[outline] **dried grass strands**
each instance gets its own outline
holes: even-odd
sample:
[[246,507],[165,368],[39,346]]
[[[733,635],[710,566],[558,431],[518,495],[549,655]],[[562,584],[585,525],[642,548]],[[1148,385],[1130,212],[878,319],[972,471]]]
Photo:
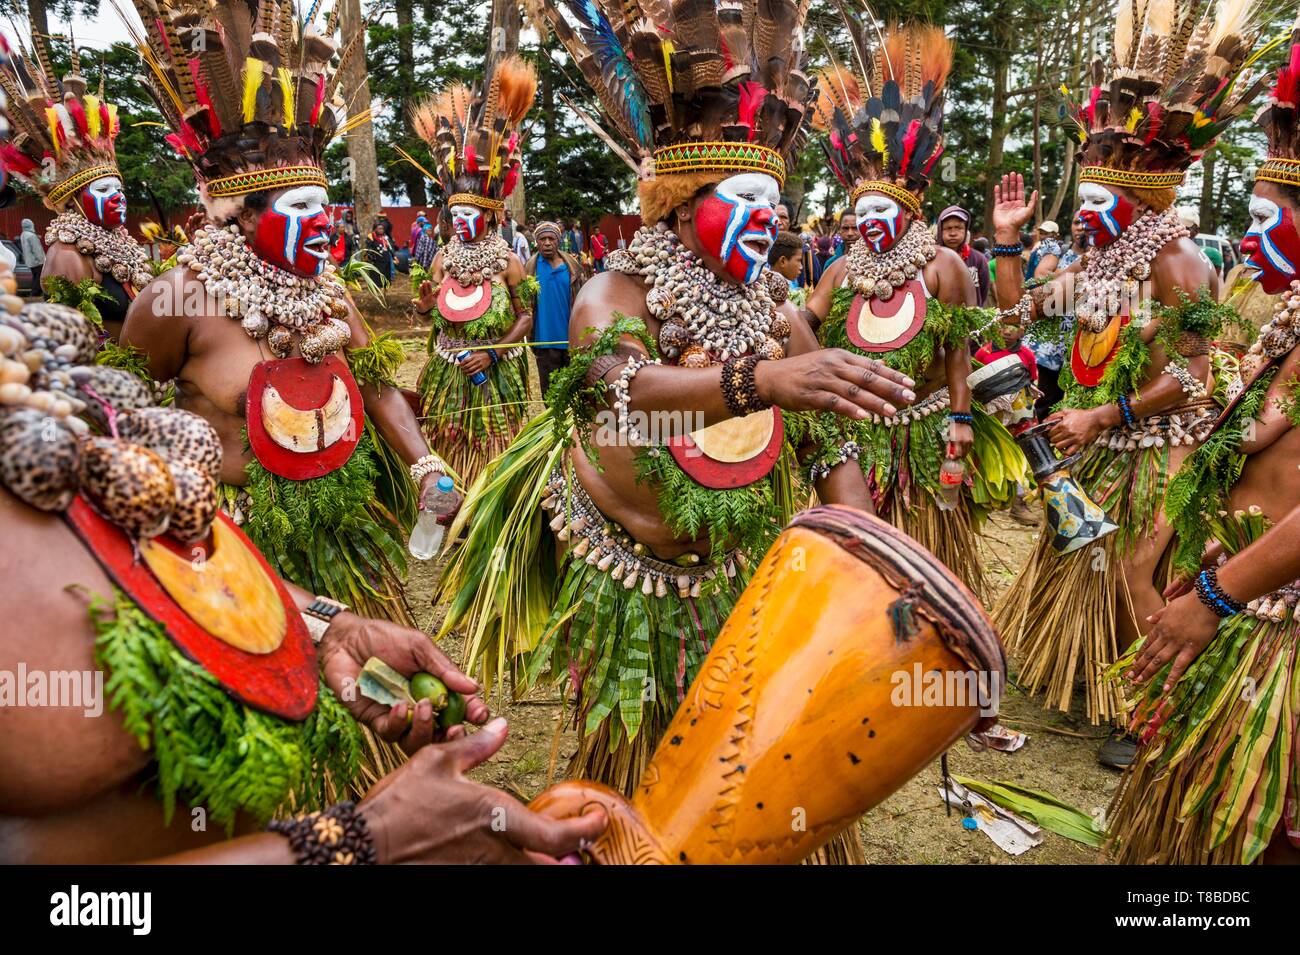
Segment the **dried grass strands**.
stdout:
[[977,541],[977,535],[964,497],[956,510],[942,511],[924,488],[914,484],[910,491],[912,500],[922,502],[905,508],[895,497],[895,505],[879,515],[920,543],[962,580],[984,605],[988,605],[988,589]]

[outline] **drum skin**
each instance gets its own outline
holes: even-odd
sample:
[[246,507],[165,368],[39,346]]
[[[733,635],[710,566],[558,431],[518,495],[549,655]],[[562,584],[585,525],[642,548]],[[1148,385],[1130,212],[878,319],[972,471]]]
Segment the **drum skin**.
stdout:
[[[731,615],[664,736],[630,804],[613,790],[588,782],[561,783],[533,801],[532,809],[560,818],[605,808],[611,824],[588,852],[595,861],[608,864],[776,864],[797,862],[816,850],[914,776],[960,738],[993,721],[972,698],[967,705],[897,705],[901,675],[979,671],[1001,688],[1006,675],[1003,652],[978,602],[947,570],[910,538],[860,511],[824,506],[798,515],[769,551]],[[914,626],[896,630],[897,602],[905,590]]]

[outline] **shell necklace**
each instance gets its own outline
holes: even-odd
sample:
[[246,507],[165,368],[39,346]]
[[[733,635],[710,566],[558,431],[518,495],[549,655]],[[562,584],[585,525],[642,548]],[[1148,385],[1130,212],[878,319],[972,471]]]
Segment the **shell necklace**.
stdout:
[[443,250],[443,266],[456,282],[465,287],[476,286],[507,270],[511,249],[499,234],[494,234],[477,242],[465,243],[455,236]]
[[109,230],[91,222],[79,213],[65,211],[54,218],[47,229],[45,239],[47,245],[57,242],[75,247],[78,252],[91,258],[96,268],[102,273],[110,274],[119,283],[137,290],[145,288],[154,278],[149,266],[149,257],[142,246],[134,240],[124,226]]
[[1285,356],[1300,342],[1300,280],[1294,280],[1287,291],[1279,295],[1274,305],[1274,315],[1261,327],[1257,338],[1243,358],[1241,364],[1241,377],[1243,381],[1250,381],[1267,360],[1275,359]]
[[1172,207],[1160,213],[1148,212],[1126,229],[1110,244],[1089,250],[1084,257],[1084,267],[1076,288],[1081,290],[1076,307],[1076,318],[1086,331],[1101,333],[1125,303],[1137,304],[1135,300],[1141,283],[1151,276],[1151,262],[1167,243],[1190,234]]
[[208,294],[229,317],[239,318],[246,333],[255,340],[264,338],[277,358],[288,357],[297,338],[301,355],[313,364],[348,345],[352,334],[346,320],[348,313],[346,288],[334,277],[334,267],[327,262],[321,277],[300,277],[268,263],[251,248],[236,224],[226,227],[207,226],[195,234],[193,242],[178,255],[178,263],[196,272]]
[[724,283],[693,254],[664,223],[638,230],[626,250],[618,250],[606,258],[609,270],[642,277],[651,287],[645,299],[648,310],[661,324],[658,347],[663,356],[687,367],[707,367],[752,352],[771,359],[784,357],[784,350],[777,339],[789,336],[788,322],[779,314],[764,281],[742,286]]
[[890,299],[896,290],[915,277],[937,254],[937,245],[935,239],[919,220],[913,220],[906,232],[891,248],[880,254],[869,248],[864,240],[852,242],[846,255],[846,265],[850,283],[855,292],[866,298],[875,297],[883,301]]

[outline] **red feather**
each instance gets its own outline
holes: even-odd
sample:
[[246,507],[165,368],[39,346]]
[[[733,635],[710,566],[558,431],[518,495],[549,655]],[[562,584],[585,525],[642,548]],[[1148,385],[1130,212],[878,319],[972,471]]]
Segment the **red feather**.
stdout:
[[1096,106],[1101,94],[1101,86],[1094,86],[1091,91],[1088,104],[1084,110],[1084,114],[1088,120],[1090,127],[1094,120],[1096,112]]
[[928,177],[932,168],[944,151],[944,146],[939,145],[924,166],[922,171],[924,175]]
[[20,176],[27,176],[39,169],[39,164],[30,158],[24,153],[9,143],[2,143],[0,147],[0,158],[6,168]]
[[502,193],[502,198],[510,196],[513,192],[518,182],[520,170],[520,164],[517,159],[509,168],[503,180]]
[[740,84],[739,93],[738,123],[748,128],[748,139],[752,142],[755,132],[756,118],[759,110],[766,98],[767,90],[760,84],[749,80]]
[[480,170],[476,151],[472,145],[467,143],[464,151],[464,155],[466,170],[472,174],[478,174]]
[[66,99],[64,104],[80,135],[83,140],[88,139],[89,131],[88,121],[85,109],[79,97],[71,96]]
[[196,90],[196,96],[200,104],[207,109],[209,127],[213,138],[219,138],[222,134],[222,128],[207,86],[203,79],[200,69],[200,61],[196,58],[192,58],[189,62],[189,66]]
[[115,138],[120,128],[120,124],[114,120],[106,104],[101,102],[100,106],[101,128],[107,132],[106,134],[110,139]]
[[910,166],[910,161],[914,151],[921,124],[920,120],[914,119],[909,125],[902,142],[902,153],[899,165],[899,170],[906,171]]
[[318,78],[314,104],[311,116],[311,125],[315,126],[318,122],[322,111],[324,101],[326,85],[324,72]]
[[1149,144],[1158,137],[1163,125],[1164,110],[1157,101],[1152,100],[1147,104],[1148,122],[1148,128],[1144,143]]

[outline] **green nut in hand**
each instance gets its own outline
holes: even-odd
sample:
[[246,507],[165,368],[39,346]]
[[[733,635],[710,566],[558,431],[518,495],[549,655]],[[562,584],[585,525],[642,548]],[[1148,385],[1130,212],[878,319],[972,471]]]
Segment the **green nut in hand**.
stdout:
[[437,677],[425,672],[419,672],[410,679],[410,693],[415,700],[428,699],[432,704],[435,713],[442,713],[449,705],[449,692],[446,686]]
[[448,691],[448,700],[447,704],[438,717],[439,728],[446,729],[464,722],[466,713],[466,701],[463,695],[455,691]]

